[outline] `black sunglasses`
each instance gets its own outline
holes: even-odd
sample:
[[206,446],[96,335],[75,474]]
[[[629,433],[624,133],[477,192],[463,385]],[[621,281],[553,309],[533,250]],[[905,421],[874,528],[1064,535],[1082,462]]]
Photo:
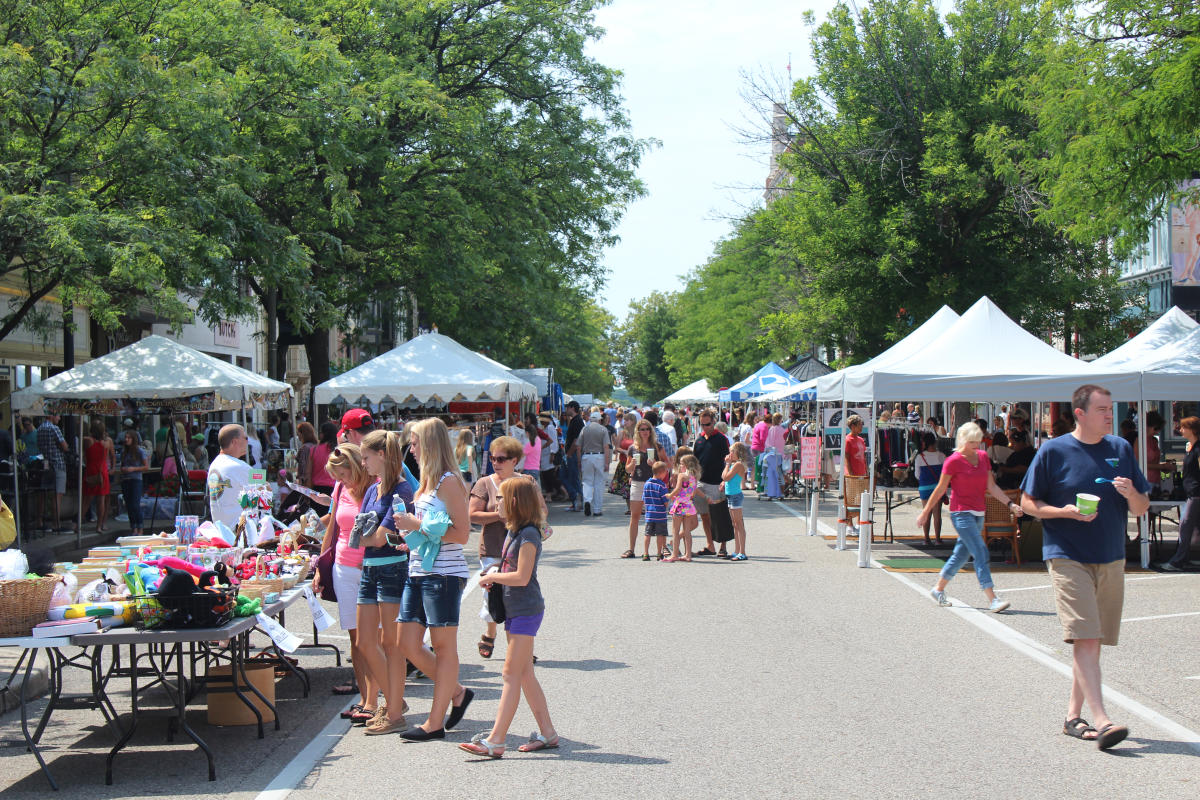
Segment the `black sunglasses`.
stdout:
[[515,458],[511,458],[507,456],[500,455],[498,456],[492,456],[491,458],[492,462],[500,464],[505,463],[509,461],[516,461],[520,459]]

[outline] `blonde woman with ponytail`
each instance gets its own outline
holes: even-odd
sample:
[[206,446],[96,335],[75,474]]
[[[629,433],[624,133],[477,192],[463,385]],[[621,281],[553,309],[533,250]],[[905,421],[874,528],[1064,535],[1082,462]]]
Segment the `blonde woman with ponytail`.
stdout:
[[393,508],[396,500],[403,500],[406,508],[412,508],[413,492],[403,474],[403,455],[398,435],[390,431],[376,430],[364,436],[361,445],[362,462],[367,472],[376,479],[365,491],[357,525],[369,525],[361,540],[364,550],[362,575],[359,587],[357,623],[358,636],[370,673],[381,682],[387,703],[367,725],[367,735],[381,735],[404,730],[406,661],[401,647],[398,617],[408,569],[408,550],[395,526]]
[[[355,682],[334,687],[335,694],[352,694],[358,686],[362,698],[342,715],[356,725],[370,722],[376,714],[380,683],[368,670],[368,659],[361,647],[357,634],[357,598],[362,575],[363,547],[349,547],[349,538],[367,488],[375,481],[363,467],[359,446],[343,442],[328,457],[326,468],[336,482],[331,491],[331,515],[321,548],[323,552],[336,545],[332,580],[337,599],[339,623],[349,635]],[[313,592],[321,593],[320,572],[312,580]]]
[[[430,418],[410,426],[410,447],[419,462],[421,481],[414,498],[415,514],[396,515],[395,524],[400,531],[433,530],[432,515],[442,512],[449,519],[435,553],[431,551],[427,562],[415,557],[411,559],[400,611],[401,639],[405,655],[421,672],[434,678],[434,692],[430,713],[424,724],[400,734],[408,741],[424,741],[445,738],[445,731],[459,724],[474,694],[458,682],[459,665],[457,635],[462,593],[470,572],[463,551],[470,532],[468,497],[451,445],[448,428],[440,419]],[[433,648],[433,653],[423,647],[423,637],[428,628]],[[426,516],[431,518],[422,528]]]

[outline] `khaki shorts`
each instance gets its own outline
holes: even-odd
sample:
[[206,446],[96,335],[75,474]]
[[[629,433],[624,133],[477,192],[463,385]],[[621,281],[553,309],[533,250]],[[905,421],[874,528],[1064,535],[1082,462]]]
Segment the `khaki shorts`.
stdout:
[[722,484],[712,484],[699,482],[697,489],[692,498],[698,515],[709,514],[709,505],[713,503],[718,503],[724,500]]
[[1087,564],[1065,559],[1052,559],[1046,562],[1054,587],[1058,617],[1063,629],[1063,640],[1069,643],[1082,639],[1099,639],[1103,645],[1117,645],[1123,608],[1124,582],[1124,559],[1102,564]]

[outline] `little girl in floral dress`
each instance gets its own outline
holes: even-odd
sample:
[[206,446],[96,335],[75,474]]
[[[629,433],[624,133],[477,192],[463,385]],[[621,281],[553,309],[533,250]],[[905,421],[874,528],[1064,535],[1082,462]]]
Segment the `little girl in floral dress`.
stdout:
[[[679,460],[680,471],[676,479],[675,489],[666,496],[673,501],[668,513],[673,517],[672,554],[663,561],[691,561],[692,532],[698,524],[697,512],[692,499],[697,486],[701,468],[699,462],[694,455],[687,454]],[[681,550],[681,544],[686,548]]]

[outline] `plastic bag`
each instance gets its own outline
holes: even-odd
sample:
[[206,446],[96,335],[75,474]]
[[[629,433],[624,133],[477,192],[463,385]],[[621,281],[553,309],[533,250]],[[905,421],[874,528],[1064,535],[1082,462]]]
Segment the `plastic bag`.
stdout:
[[54,589],[49,606],[51,608],[59,606],[69,605],[73,603],[78,585],[77,577],[69,572],[62,576],[62,580]]
[[29,569],[28,561],[24,553],[18,550],[7,550],[0,553],[0,580],[14,580],[24,578]]

